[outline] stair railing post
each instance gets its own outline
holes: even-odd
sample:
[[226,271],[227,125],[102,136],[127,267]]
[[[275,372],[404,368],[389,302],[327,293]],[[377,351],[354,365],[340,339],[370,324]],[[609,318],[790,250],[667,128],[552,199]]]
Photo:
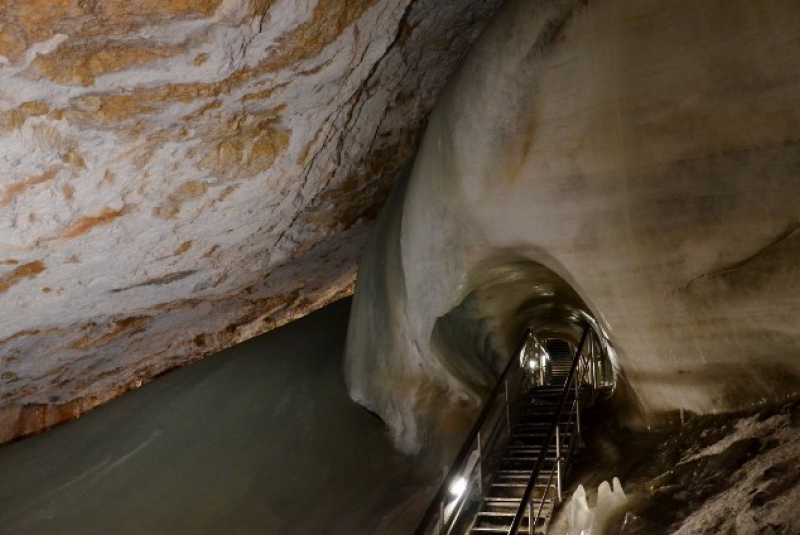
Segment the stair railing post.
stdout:
[[581,430],[580,407],[580,379],[576,373],[575,384],[575,404],[574,404],[576,412],[576,433],[578,442],[577,443],[579,447],[581,444]]
[[595,338],[593,335],[590,339],[590,354],[591,374],[590,378],[591,382],[592,392],[592,399],[594,399],[594,394],[596,390],[597,386],[595,348]]
[[556,459],[557,481],[557,501],[560,502],[562,497],[562,482],[561,459],[561,450],[560,429],[560,425],[557,425],[555,430],[556,450]]
[[528,503],[529,513],[529,535],[534,535],[535,527],[538,520],[538,515],[536,518],[534,515],[534,502],[532,497]]
[[510,421],[510,411],[509,396],[508,381],[506,378],[505,383],[505,398],[506,412],[507,432],[509,437],[511,436]]
[[477,466],[478,488],[479,496],[483,496],[482,485],[482,457],[481,434],[478,430],[477,437],[477,449],[478,455]]
[[593,351],[593,357],[594,363],[593,367],[594,371],[594,387],[596,391],[599,387],[598,364],[602,354],[601,349],[599,345],[599,340],[595,339],[595,347]]

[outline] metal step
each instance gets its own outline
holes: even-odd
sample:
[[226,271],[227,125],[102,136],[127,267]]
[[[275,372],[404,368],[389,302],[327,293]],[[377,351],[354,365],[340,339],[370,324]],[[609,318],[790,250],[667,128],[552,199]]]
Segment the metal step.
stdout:
[[563,385],[558,385],[551,387],[538,387],[530,389],[526,392],[529,396],[535,398],[537,395],[542,396],[548,396],[544,398],[551,402],[555,403],[557,395],[561,395],[564,389]]
[[[508,511],[486,512],[482,512],[478,514],[478,518],[482,520],[485,519],[500,520],[509,525],[515,516],[516,512],[516,509],[513,510],[509,509]],[[529,519],[529,509],[525,508],[525,513],[523,517],[525,519]]]
[[[513,519],[516,513],[519,501],[515,501],[513,509],[512,507],[507,507],[494,511],[485,511],[478,513],[478,516],[500,518],[508,518]],[[552,509],[554,501],[550,500],[546,500],[542,509]],[[529,509],[526,507],[523,519],[529,517]]]
[[[527,480],[530,476],[530,470],[510,469],[501,469],[494,472],[495,477],[505,477],[512,478],[523,477]],[[537,480],[547,481],[547,474],[540,474]]]
[[[551,422],[558,409],[552,406],[535,404],[529,404],[524,407],[521,412],[521,416],[533,416],[547,418],[547,423]],[[572,403],[568,401],[561,414],[561,416],[567,416],[574,413],[571,407]]]
[[[507,534],[510,526],[506,527],[484,528],[477,528],[473,527],[470,533],[492,533]],[[534,533],[536,535],[543,535],[544,533],[543,528],[536,526]],[[520,533],[528,533],[528,529],[526,525],[524,529],[520,529]]]
[[483,501],[494,505],[501,506],[518,507],[519,503],[519,500],[515,498],[486,496]]
[[[544,445],[545,433],[528,433],[526,434],[519,434],[514,436],[508,445],[515,446],[530,447],[535,446],[539,448]],[[572,434],[561,433],[562,442],[566,441]],[[551,448],[555,449],[555,440],[550,440]]]
[[[535,403],[550,403],[554,405],[559,401],[564,389],[560,386],[557,390],[549,391],[528,391],[528,398]],[[574,398],[574,390],[570,389],[567,395]]]
[[[523,442],[527,444],[532,444],[543,445],[546,437],[547,433],[530,431],[531,432],[524,432],[513,435],[510,443],[513,444],[516,442]],[[568,437],[573,433],[565,431],[562,429],[559,434],[566,439]],[[551,439],[551,443],[555,444],[555,441]],[[555,437],[555,433],[553,433],[553,438]]]
[[[520,423],[524,424],[545,423],[550,424],[553,420],[556,414],[546,414],[535,412],[530,412],[528,413],[524,412],[520,417]],[[571,412],[565,412],[560,416],[559,421],[560,424],[566,424],[570,419],[571,415],[575,421],[575,413]]]
[[[471,532],[476,533],[507,533],[515,516],[516,509],[507,513],[479,513],[475,523],[472,528]],[[520,533],[527,533],[529,529],[530,519],[527,508],[521,524],[521,528]],[[547,515],[542,514],[537,523],[536,531],[540,533],[547,520]]]
[[[520,485],[516,487],[507,486],[492,488],[492,497],[502,497],[515,499],[518,506],[523,496],[526,485]],[[534,502],[537,503],[544,499],[545,501],[552,502],[556,497],[556,489],[550,488],[546,490],[543,488],[537,488],[533,490],[531,497]]]
[[[532,469],[538,458],[538,455],[527,455],[529,456],[524,456],[502,457],[502,464],[504,468],[510,468],[512,467],[517,468],[528,467]],[[544,463],[543,470],[548,470],[552,467],[556,460],[556,456],[546,456]]]
[[516,430],[548,430],[551,424],[550,422],[531,422],[529,423],[520,423],[513,429]]
[[[517,459],[524,457],[529,457],[538,458],[539,453],[542,449],[540,444],[523,443],[519,442],[510,445],[507,450],[505,457]],[[545,459],[556,459],[556,451],[555,444],[551,443],[547,449]],[[562,449],[566,449],[567,444],[566,443]]]
[[[517,510],[520,502],[519,498],[501,497],[487,497],[485,500],[485,505],[499,512],[513,512]],[[543,510],[553,510],[555,502],[551,499],[547,499],[544,503]]]
[[[496,533],[507,534],[509,529],[510,525],[508,526],[473,526],[470,532],[473,533]],[[527,532],[527,524],[525,529]]]
[[[473,527],[470,533],[494,533],[507,534],[510,527],[510,522],[508,526],[493,526],[477,527]],[[520,533],[528,534],[528,530],[527,523],[525,523],[521,526]],[[535,534],[540,535],[544,533],[541,528],[537,526],[535,530]]]

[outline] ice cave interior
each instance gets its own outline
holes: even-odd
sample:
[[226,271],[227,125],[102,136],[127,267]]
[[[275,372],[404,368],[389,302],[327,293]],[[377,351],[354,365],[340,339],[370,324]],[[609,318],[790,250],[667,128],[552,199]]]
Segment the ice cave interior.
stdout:
[[413,533],[528,329],[579,347],[585,325],[610,374],[608,399],[585,409],[581,447],[549,526],[549,534],[797,534],[800,493],[800,141],[800,5],[794,2],[626,0],[206,0],[105,2],[26,0],[0,5],[0,320],[0,444],[0,533]]

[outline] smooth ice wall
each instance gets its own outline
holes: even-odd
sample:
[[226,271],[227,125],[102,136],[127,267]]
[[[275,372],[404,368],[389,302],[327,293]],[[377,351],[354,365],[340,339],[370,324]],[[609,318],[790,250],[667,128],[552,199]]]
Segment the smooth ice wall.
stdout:
[[[453,419],[476,409],[481,392],[448,372],[446,346],[434,342],[434,324],[478,289],[485,288],[507,266],[543,266],[569,284],[608,334],[639,402],[650,415],[681,408],[701,412],[735,409],[796,393],[800,371],[800,75],[800,4],[735,1],[699,3],[679,0],[511,2],[497,14],[435,107],[410,177],[401,183],[365,256],[358,279],[346,356],[346,371],[352,396],[385,418],[400,448],[410,452],[454,429]],[[510,303],[477,308],[476,320],[495,327],[495,359],[511,351],[515,333],[499,311],[522,311],[526,295],[545,296],[535,279],[522,277],[498,295]]]

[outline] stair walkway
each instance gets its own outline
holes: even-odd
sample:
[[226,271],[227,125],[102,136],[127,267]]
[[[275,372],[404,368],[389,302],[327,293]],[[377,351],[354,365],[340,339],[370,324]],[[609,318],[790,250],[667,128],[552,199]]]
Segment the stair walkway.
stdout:
[[[549,340],[546,347],[551,357],[552,374],[549,386],[531,387],[524,401],[525,405],[518,423],[512,430],[511,438],[498,468],[493,474],[469,533],[476,534],[507,534],[519,507],[526,487],[557,409],[558,402],[568,377],[573,355],[567,343],[560,340]],[[538,523],[533,533],[540,534],[544,533],[555,505],[560,497],[558,483],[554,480],[548,485],[557,457],[556,446],[553,441],[547,451],[545,461],[531,496],[537,504],[546,497]],[[564,424],[577,415],[570,412],[576,393],[571,390],[560,420]],[[529,507],[526,511],[520,533],[530,533]],[[568,432],[561,431],[560,438],[561,444],[569,444],[572,437]],[[568,449],[565,445],[561,450],[562,459]],[[565,471],[567,467],[563,462],[561,469]],[[568,429],[567,424],[559,429]]]

